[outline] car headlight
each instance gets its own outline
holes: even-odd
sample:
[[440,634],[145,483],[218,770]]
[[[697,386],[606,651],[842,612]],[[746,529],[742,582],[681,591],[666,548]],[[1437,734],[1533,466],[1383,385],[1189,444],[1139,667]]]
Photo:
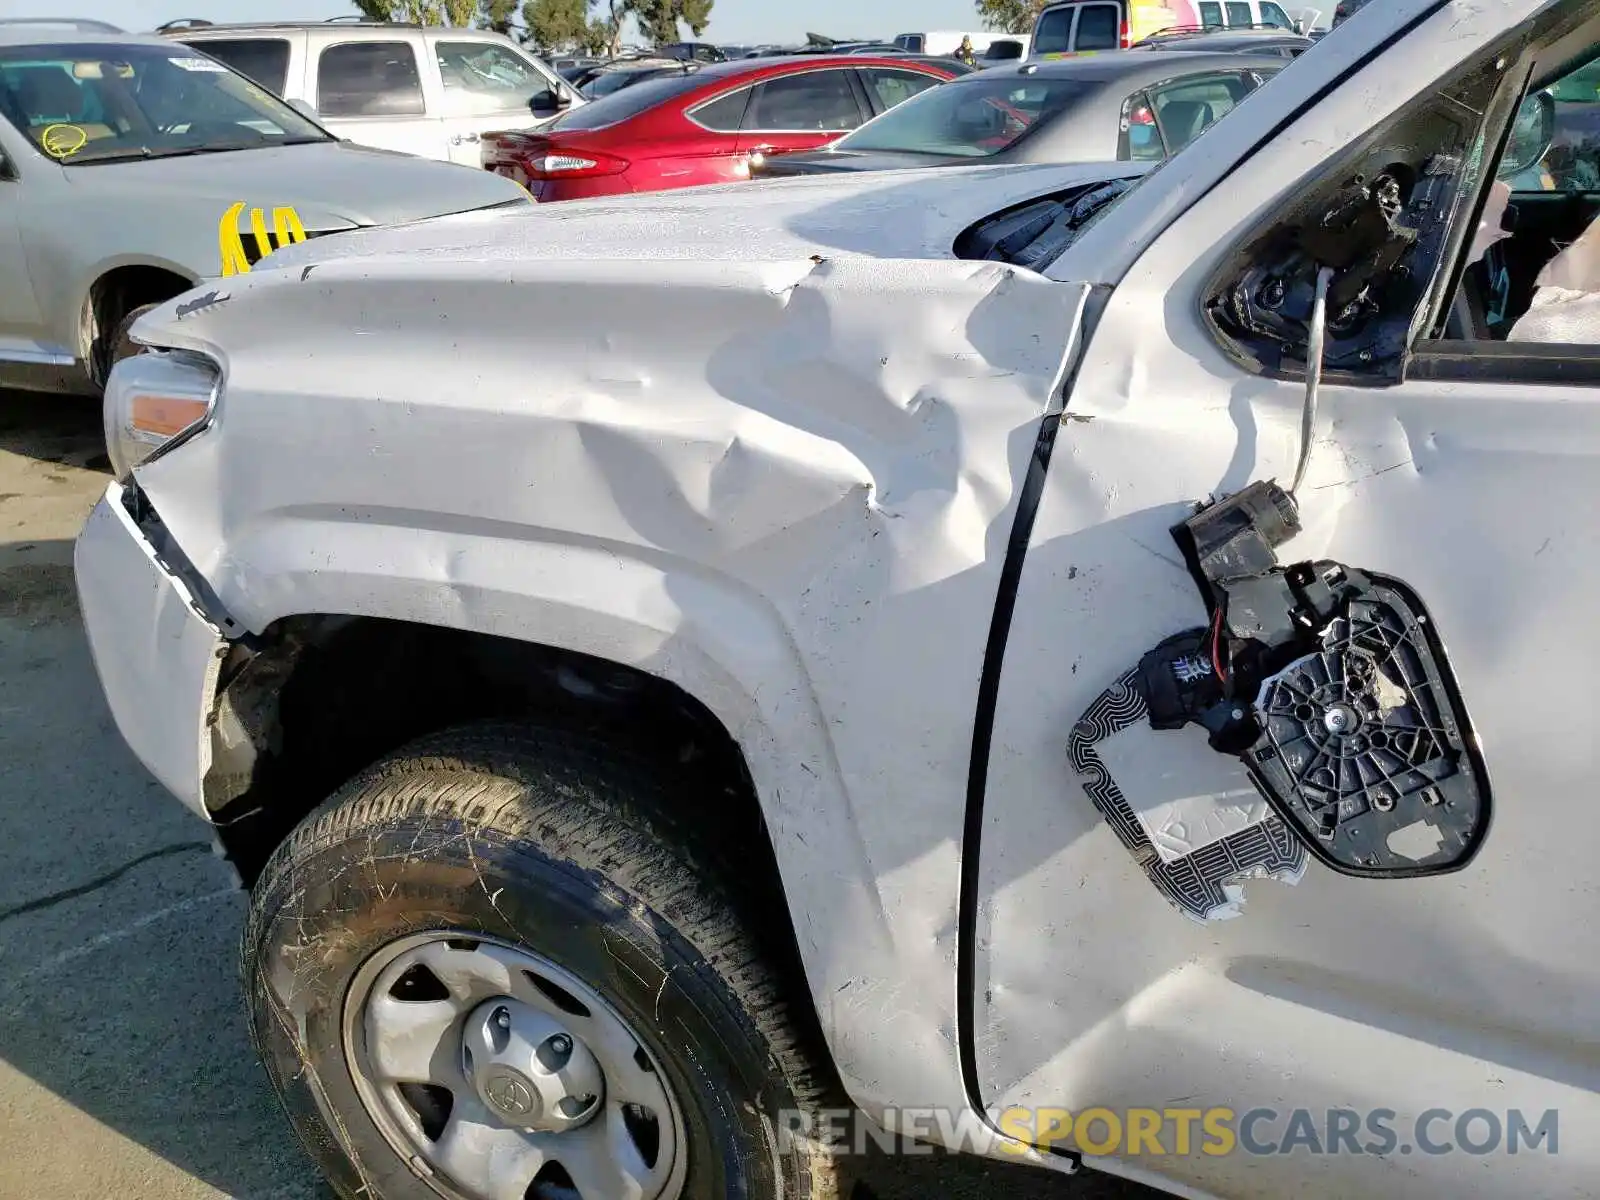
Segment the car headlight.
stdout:
[[136,466],[166,451],[203,429],[210,420],[221,390],[222,370],[207,358],[180,351],[151,350],[120,360],[112,370],[104,392],[104,419],[108,456],[117,480],[126,481]]

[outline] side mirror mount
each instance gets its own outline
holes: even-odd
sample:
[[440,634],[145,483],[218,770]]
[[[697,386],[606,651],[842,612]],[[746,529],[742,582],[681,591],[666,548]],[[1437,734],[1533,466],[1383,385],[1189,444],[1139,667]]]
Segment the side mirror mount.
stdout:
[[299,98],[286,101],[290,107],[301,115],[314,122],[321,123],[321,118],[316,108],[304,100]]
[[529,105],[531,111],[537,115],[547,115],[557,113],[571,107],[572,98],[565,90],[552,87],[536,93],[530,98]]
[[1500,179],[1509,179],[1533,168],[1541,162],[1549,151],[1555,140],[1555,99],[1547,89],[1528,97],[1523,103],[1515,119],[1505,155],[1497,174]]

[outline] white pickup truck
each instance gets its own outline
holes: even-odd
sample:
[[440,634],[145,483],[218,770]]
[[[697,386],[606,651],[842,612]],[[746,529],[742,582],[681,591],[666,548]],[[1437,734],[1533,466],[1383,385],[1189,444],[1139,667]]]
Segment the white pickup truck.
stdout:
[[1600,905],[1592,842],[1600,577],[1600,345],[1506,341],[1542,263],[1594,216],[1593,196],[1513,194],[1514,226],[1485,259],[1477,222],[1496,179],[1524,175],[1557,133],[1547,86],[1600,53],[1600,13],[1590,0],[1385,0],[1353,16],[1181,154],[1139,178],[1133,164],[951,169],[743,185],[447,219],[309,241],[143,317],[105,398],[115,479],[79,540],[80,603],[111,710],[139,758],[215,831],[253,896],[242,967],[258,1047],[297,1131],[344,1197],[783,1198],[832,1196],[856,1159],[835,1109],[852,1103],[884,1131],[1071,1171],[1087,1166],[1205,1197],[1592,1197],[1600,1157]]

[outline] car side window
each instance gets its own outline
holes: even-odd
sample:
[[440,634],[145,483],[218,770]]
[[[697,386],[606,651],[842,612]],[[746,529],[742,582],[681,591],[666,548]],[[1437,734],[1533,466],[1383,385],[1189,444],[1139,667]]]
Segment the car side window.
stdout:
[[1161,161],[1169,155],[1153,112],[1152,102],[1147,94],[1142,92],[1130,98],[1125,105],[1126,115],[1119,143],[1119,159],[1135,161]]
[[1595,59],[1578,68],[1548,87],[1555,106],[1554,138],[1542,161],[1508,180],[1513,192],[1559,192],[1573,194],[1600,193],[1600,59]]
[[220,61],[276,95],[282,96],[286,87],[291,44],[284,38],[240,38],[236,39],[208,39],[187,43],[196,49]]
[[319,57],[317,72],[317,109],[325,117],[390,117],[423,115],[425,110],[418,63],[412,44],[402,41],[363,41],[335,44],[324,48]]
[[726,133],[737,133],[742,127],[753,89],[749,87],[744,87],[691,109],[686,115],[695,123],[710,131]]
[[744,129],[753,131],[816,132],[847,131],[860,125],[864,118],[851,83],[850,72],[842,69],[810,71],[771,80],[757,85],[744,124]]
[[1295,29],[1294,22],[1282,8],[1276,3],[1267,0],[1259,5],[1261,23],[1291,31]]
[[861,72],[881,109],[886,110],[939,83],[937,77],[907,70],[884,68],[867,68]]
[[1071,6],[1051,10],[1042,14],[1037,22],[1033,42],[1033,53],[1038,54],[1062,53],[1071,50],[1071,35],[1074,10]]
[[1227,19],[1227,24],[1231,27],[1250,27],[1254,22],[1254,17],[1249,2],[1230,2],[1225,4]]
[[434,44],[444,90],[444,105],[448,114],[470,116],[526,112],[532,97],[555,85],[532,61],[507,47],[490,42],[440,40]]
[[1115,3],[1093,3],[1079,6],[1077,24],[1073,47],[1077,52],[1119,49],[1120,44],[1121,10]]
[[1169,153],[1176,154],[1235,106],[1252,88],[1240,75],[1228,73],[1190,77],[1179,82],[1151,89],[1152,106]]
[[1223,27],[1225,23],[1220,0],[1203,0],[1199,5],[1199,14],[1202,27],[1207,29]]

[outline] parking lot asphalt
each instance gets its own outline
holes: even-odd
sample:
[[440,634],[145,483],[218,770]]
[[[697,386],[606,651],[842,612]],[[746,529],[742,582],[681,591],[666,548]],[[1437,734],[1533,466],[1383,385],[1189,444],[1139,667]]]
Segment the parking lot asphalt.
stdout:
[[[0,1197],[232,1197],[260,1200],[323,1200],[331,1196],[292,1140],[248,1044],[235,978],[235,945],[245,907],[201,824],[183,811],[127,752],[103,703],[76,610],[71,567],[72,540],[107,481],[98,406],[83,401],[0,392]],[[1094,1173],[1074,1178],[981,1161],[904,1158],[874,1165],[860,1200],[1157,1200],[1157,1194]]]

